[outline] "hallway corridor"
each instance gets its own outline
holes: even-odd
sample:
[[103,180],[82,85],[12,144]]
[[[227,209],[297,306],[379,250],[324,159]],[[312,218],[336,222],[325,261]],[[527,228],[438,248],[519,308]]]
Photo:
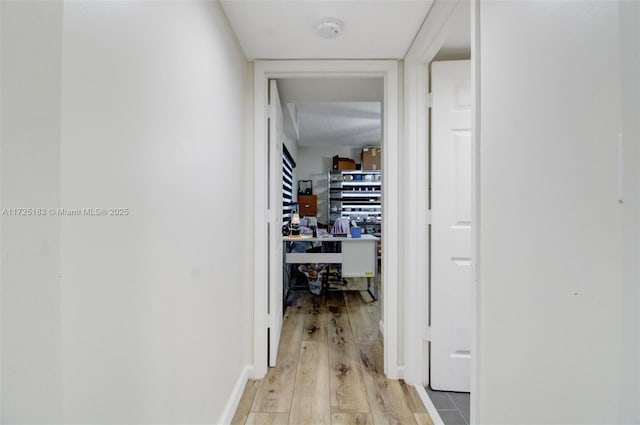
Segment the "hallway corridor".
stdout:
[[250,424],[299,425],[395,424],[433,425],[414,388],[401,381],[386,379],[383,372],[383,347],[378,331],[380,312],[379,302],[370,302],[370,296],[364,291],[331,292],[327,300],[322,296],[315,296],[305,291],[296,291],[289,298],[283,326],[277,366],[270,369],[263,380],[249,381],[233,420],[232,425]]

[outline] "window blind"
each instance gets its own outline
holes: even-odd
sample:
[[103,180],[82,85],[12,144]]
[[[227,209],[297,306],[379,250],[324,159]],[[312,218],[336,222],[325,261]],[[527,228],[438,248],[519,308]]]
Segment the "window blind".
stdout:
[[283,206],[282,204],[283,218],[283,223],[290,222],[293,213],[297,208],[297,203],[293,201],[294,175],[293,170],[296,166],[295,162],[285,145],[283,145],[283,153],[282,157],[283,161],[282,175],[283,177],[282,194]]

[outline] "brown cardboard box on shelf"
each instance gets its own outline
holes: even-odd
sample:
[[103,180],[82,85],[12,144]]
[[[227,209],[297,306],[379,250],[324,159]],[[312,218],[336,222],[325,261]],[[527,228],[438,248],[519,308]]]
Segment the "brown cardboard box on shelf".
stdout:
[[356,166],[355,161],[349,158],[342,158],[337,155],[333,157],[333,170],[355,170]]
[[377,147],[366,147],[362,149],[362,154],[361,158],[363,170],[381,170],[381,148]]

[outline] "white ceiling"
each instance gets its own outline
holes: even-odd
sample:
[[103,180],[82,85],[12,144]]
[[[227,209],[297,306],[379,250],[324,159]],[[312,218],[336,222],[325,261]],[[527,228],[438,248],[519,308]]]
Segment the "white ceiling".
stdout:
[[318,102],[316,103],[307,103],[289,104],[290,110],[295,117],[298,135],[297,141],[300,146],[348,146],[353,147],[376,146],[380,145],[382,137],[381,114],[381,102]]
[[[249,60],[260,59],[403,59],[431,7],[433,0],[333,0],[326,1],[302,0],[275,1],[267,0],[221,0],[222,7],[243,49]],[[320,38],[316,33],[315,26],[328,16],[343,21],[344,29],[338,37],[331,39]]]
[[288,139],[297,140],[300,146],[348,146],[352,147],[377,146],[381,144],[382,134],[381,108],[382,108],[384,86],[382,78],[298,78],[294,79],[281,79],[277,81],[280,98],[284,111],[284,130]]
[[[430,10],[434,0],[290,0],[283,1],[262,0],[221,0],[222,7],[248,59],[403,59]],[[301,146],[312,145],[352,146],[375,145],[381,144],[381,105],[383,101],[383,80],[373,78],[340,78],[312,79],[300,78],[277,81],[285,116],[284,129],[288,138],[297,140]],[[470,39],[469,0],[461,0],[447,25],[444,44],[436,59],[440,60],[469,58]],[[344,27],[340,35],[332,39],[322,39],[316,33],[315,26],[328,16],[343,21]]]

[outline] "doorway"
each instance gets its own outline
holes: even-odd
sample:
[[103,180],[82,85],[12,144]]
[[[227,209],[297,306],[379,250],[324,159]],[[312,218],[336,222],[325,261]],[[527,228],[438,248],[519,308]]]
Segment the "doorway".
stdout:
[[472,228],[475,224],[471,210],[472,197],[471,120],[472,114],[470,74],[470,60],[450,60],[431,62],[431,132],[430,143],[431,173],[430,184],[432,221],[430,227],[430,260],[431,270],[429,282],[429,384],[427,390],[445,425],[470,423],[470,394],[472,350],[472,290],[471,241]]
[[[384,98],[384,82],[382,78],[290,78],[270,80],[271,126],[276,126],[274,119],[282,116],[283,134],[278,136],[283,140],[282,213],[283,229],[296,234],[286,238],[284,253],[284,300],[294,299],[302,290],[327,297],[329,291],[366,291],[363,302],[372,301],[370,307],[378,318],[380,307],[380,274],[379,265],[382,261],[382,212],[384,173],[381,168],[382,114]],[[321,256],[328,260],[335,255],[342,257],[339,263],[322,263]],[[351,231],[359,237],[341,240],[338,234]],[[269,347],[277,346],[270,333]],[[274,366],[270,356],[269,366]],[[297,263],[306,259],[306,264]],[[280,247],[273,247],[273,253]],[[279,98],[273,99],[275,92]]]
[[[394,61],[271,61],[265,62],[257,61],[254,67],[254,120],[255,126],[254,139],[255,229],[256,240],[254,254],[254,361],[253,378],[260,379],[267,371],[268,329],[274,318],[269,316],[270,309],[269,300],[275,299],[269,295],[275,286],[269,283],[269,270],[275,267],[282,267],[282,257],[269,256],[270,230],[271,222],[263,217],[270,217],[269,204],[269,177],[280,170],[269,166],[268,159],[273,157],[269,151],[267,102],[268,98],[268,80],[277,79],[334,78],[382,78],[384,100],[382,105],[383,129],[382,148],[384,152],[382,167],[385,171],[385,185],[396,186],[398,177],[398,63]],[[382,259],[382,279],[385,285],[382,319],[385,340],[384,351],[385,374],[392,379],[398,378],[397,344],[398,329],[397,286],[398,260],[398,194],[387,190],[382,208],[383,221],[382,232],[385,236]]]
[[[462,1],[453,10],[447,22],[448,31],[442,45],[429,65],[430,106],[429,123],[430,168],[429,199],[432,220],[430,234],[429,323],[430,327],[429,386],[434,390],[470,393],[472,322],[472,279],[471,260],[472,228],[475,224],[472,212],[472,128],[471,56],[470,3]],[[469,422],[468,413],[464,419]]]
[[[477,15],[476,4],[465,0],[453,2],[436,2],[409,52],[405,58],[404,79],[406,137],[407,149],[415,154],[408,156],[407,168],[416,175],[417,185],[426,188],[430,187],[434,160],[429,144],[432,131],[430,117],[430,104],[432,96],[427,94],[431,92],[431,63],[435,60],[444,61],[470,59],[470,82],[466,104],[471,104],[471,132],[469,136],[467,153],[471,163],[469,168],[471,200],[467,205],[472,222],[470,252],[456,259],[471,270],[469,279],[475,280],[476,245],[477,241],[476,229],[477,219],[476,213],[477,197],[476,137],[477,65],[474,44],[478,42],[474,34]],[[430,347],[433,337],[431,325],[432,313],[430,306],[435,300],[431,299],[429,281],[432,277],[432,264],[424,264],[423,258],[432,259],[435,247],[430,245],[430,234],[434,220],[432,208],[432,195],[429,190],[416,190],[415,200],[405,207],[409,209],[423,208],[427,210],[427,225],[419,229],[418,234],[411,242],[413,249],[408,251],[406,273],[413,278],[408,282],[406,315],[413,320],[407,324],[407,347],[405,380],[421,384],[419,392],[430,413],[439,423],[441,419],[433,399],[427,394],[430,384],[431,372],[430,368],[431,360]],[[475,397],[478,382],[475,373],[478,358],[472,354],[476,351],[478,340],[477,323],[477,286],[471,283],[470,304],[470,349],[456,354],[461,358],[470,356],[470,405],[467,414],[468,419],[460,423],[473,422]],[[420,172],[422,164],[412,160],[413,156],[428,160],[425,172]],[[457,410],[450,396],[445,396],[451,410]]]

